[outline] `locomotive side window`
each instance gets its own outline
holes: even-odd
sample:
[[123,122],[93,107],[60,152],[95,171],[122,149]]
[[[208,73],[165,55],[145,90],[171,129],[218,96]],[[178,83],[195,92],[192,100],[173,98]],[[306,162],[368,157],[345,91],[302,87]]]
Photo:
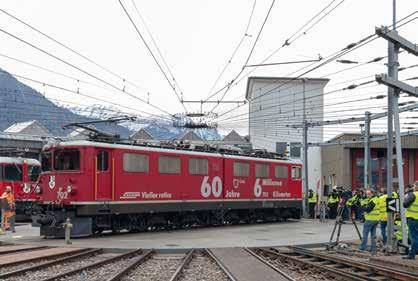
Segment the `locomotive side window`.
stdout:
[[41,158],[42,156],[41,160],[42,170],[45,171],[51,171],[52,167],[52,160],[51,153],[47,152],[48,153],[42,153]]
[[278,178],[288,178],[288,167],[284,165],[277,165],[279,166],[275,166],[275,177]]
[[269,176],[269,165],[267,164],[255,164],[255,172],[256,178],[268,178]]
[[250,166],[249,163],[238,162],[234,162],[234,168],[233,166],[234,172],[234,176],[239,177],[248,177],[249,175]]
[[301,178],[301,167],[292,167],[292,179],[295,180],[300,180]]
[[148,155],[129,153],[124,153],[123,158],[123,168],[125,172],[141,172],[148,173],[149,169],[149,157]]
[[158,160],[158,167],[159,173],[166,174],[179,174],[180,172],[180,159],[179,157],[171,156],[160,156]]
[[194,175],[208,175],[208,161],[207,159],[195,158],[189,158],[189,174]]
[[79,150],[71,149],[64,149],[62,150],[56,150],[54,154],[54,170],[60,171],[71,170],[79,170],[80,168],[80,154]]
[[39,175],[41,172],[41,168],[38,166],[28,166],[28,176],[30,181],[35,182],[38,180]]
[[101,151],[97,153],[97,171],[107,171],[108,169],[109,163],[109,156],[107,151]]
[[10,164],[12,165],[5,165],[4,170],[4,176],[5,180],[14,181],[22,181],[23,178],[22,167],[21,165],[16,165]]

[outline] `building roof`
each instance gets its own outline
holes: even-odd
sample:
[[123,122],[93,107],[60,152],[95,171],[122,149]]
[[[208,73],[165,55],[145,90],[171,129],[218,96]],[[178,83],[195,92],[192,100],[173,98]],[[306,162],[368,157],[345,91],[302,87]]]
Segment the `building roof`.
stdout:
[[31,121],[22,122],[20,123],[16,123],[7,128],[7,129],[3,131],[7,133],[18,134],[26,134],[30,135],[47,136],[51,136],[51,134],[48,129],[39,122],[39,121],[35,120],[31,120]]
[[[305,78],[291,77],[277,77],[255,76],[251,76],[253,77],[248,77],[247,81],[246,94],[245,96],[247,100],[250,100],[250,96],[254,90],[250,91],[251,88],[252,90],[253,83],[257,80],[262,80],[270,82],[272,85],[272,87],[279,89],[281,85],[280,84],[274,85],[274,81],[278,81],[286,83],[291,83],[289,82],[295,83],[299,83],[303,81],[303,80],[314,83],[323,83],[324,85],[328,83],[330,79],[324,78],[309,78],[303,77]],[[265,90],[271,90],[271,88],[269,88]]]
[[203,139],[196,134],[196,133],[192,131],[188,131],[186,132],[182,135],[179,136],[178,139],[184,141],[184,140],[193,141],[203,141]]
[[242,143],[247,141],[234,130],[233,130],[227,134],[223,139],[222,141],[225,142],[229,142]]
[[154,140],[153,136],[143,128],[141,128],[141,129],[130,136],[130,139],[137,140]]

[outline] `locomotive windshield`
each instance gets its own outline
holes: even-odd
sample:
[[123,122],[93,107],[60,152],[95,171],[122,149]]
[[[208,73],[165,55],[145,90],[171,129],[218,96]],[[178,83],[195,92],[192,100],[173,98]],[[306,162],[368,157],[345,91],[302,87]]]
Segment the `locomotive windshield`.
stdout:
[[8,164],[4,166],[4,179],[10,181],[22,181],[23,178],[22,167],[21,165],[12,164]]
[[52,160],[51,153],[49,152],[43,152],[42,154],[42,158],[41,163],[43,172],[44,171],[51,171],[52,167]]
[[30,181],[34,182],[38,180],[38,177],[41,172],[41,168],[38,166],[29,166],[28,169],[28,176]]
[[63,171],[72,170],[72,171],[81,169],[80,168],[80,154],[79,150],[75,149],[64,149],[60,150],[56,150],[54,153],[54,170],[61,171]]

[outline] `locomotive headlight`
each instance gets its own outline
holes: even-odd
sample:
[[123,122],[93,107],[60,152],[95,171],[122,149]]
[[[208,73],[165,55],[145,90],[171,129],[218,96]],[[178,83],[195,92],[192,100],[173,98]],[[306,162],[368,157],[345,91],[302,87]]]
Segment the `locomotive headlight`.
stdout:
[[41,194],[42,192],[42,190],[41,186],[37,185],[35,188],[35,193],[37,194]]
[[66,190],[68,194],[71,194],[72,190],[73,190],[71,185],[68,185]]

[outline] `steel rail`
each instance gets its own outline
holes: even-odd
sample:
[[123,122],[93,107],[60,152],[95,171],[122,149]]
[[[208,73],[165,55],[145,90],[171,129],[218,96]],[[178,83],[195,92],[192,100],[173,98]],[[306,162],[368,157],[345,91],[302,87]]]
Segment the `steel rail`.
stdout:
[[367,262],[360,262],[345,258],[334,255],[327,255],[315,252],[311,250],[306,249],[306,248],[290,246],[289,248],[300,254],[307,255],[317,258],[335,261],[335,262],[356,268],[372,272],[378,275],[389,277],[394,279],[399,280],[409,281],[414,280],[418,281],[418,273],[414,273],[403,270],[392,268],[387,267]]
[[300,259],[302,258],[286,254],[281,253],[272,250],[259,248],[262,252],[278,257],[293,261],[293,262],[305,264],[322,271],[325,271],[334,276],[339,278],[343,277],[347,280],[362,281],[376,281],[377,279],[366,276],[362,276],[362,275],[349,272],[336,268],[328,266],[324,264],[319,264],[316,262],[312,262],[312,260]]
[[227,268],[211,251],[210,249],[206,248],[205,247],[204,251],[221,269],[228,278],[232,281],[238,281],[236,278]]
[[185,266],[189,264],[193,257],[194,251],[194,249],[193,249],[189,251],[189,252],[186,256],[173,274],[169,281],[175,281],[179,280],[180,277],[185,267]]
[[[10,250],[2,251],[0,252],[0,256],[13,253],[24,252],[36,251],[37,250],[48,248],[47,246],[37,246],[35,247],[25,248]],[[8,245],[4,247],[10,246],[14,246],[12,245]]]
[[253,251],[252,249],[248,248],[244,248],[247,252],[265,264],[281,275],[285,278],[290,281],[295,281],[298,280],[294,278],[289,275],[267,260]]
[[150,250],[141,255],[137,258],[136,258],[123,269],[117,273],[113,276],[106,280],[109,281],[120,281],[124,277],[127,275],[138,266],[144,262],[151,257],[154,253],[154,251],[152,250]]
[[71,276],[84,271],[87,270],[99,267],[106,264],[125,258],[135,255],[137,255],[141,253],[142,252],[141,248],[136,250],[131,251],[116,256],[92,263],[82,267],[59,274],[42,280],[43,281],[50,281],[57,280],[62,278]]
[[[39,259],[48,259],[57,258],[63,256],[67,256],[65,255],[79,253],[85,251],[85,249],[79,249],[79,250],[68,252],[61,253],[57,253],[42,257],[39,257],[35,256],[24,260],[16,261],[3,265],[1,266],[8,267],[26,263],[35,261]],[[53,249],[52,247],[51,249]]]
[[8,278],[14,276],[25,274],[27,272],[36,270],[48,267],[57,264],[69,261],[75,259],[83,257],[92,255],[98,253],[102,251],[102,249],[88,249],[83,252],[65,257],[47,262],[42,263],[24,268],[0,274],[0,280],[4,278]]

